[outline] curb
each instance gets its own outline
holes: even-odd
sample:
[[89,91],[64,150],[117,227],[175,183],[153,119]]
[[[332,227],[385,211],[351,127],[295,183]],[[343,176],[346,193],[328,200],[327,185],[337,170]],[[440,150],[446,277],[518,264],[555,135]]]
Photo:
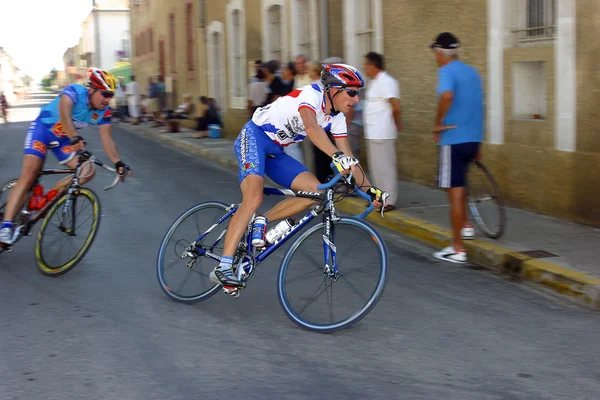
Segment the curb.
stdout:
[[[600,311],[600,280],[579,272],[528,256],[482,240],[476,240],[465,241],[465,248],[472,263],[512,277],[517,280],[526,282],[552,291],[578,304]],[[396,210],[386,214],[384,219],[377,213],[372,213],[365,219],[374,224],[394,230],[418,240],[436,247],[444,247],[451,241],[451,232],[436,225],[407,215],[400,211]],[[237,163],[236,159],[223,157],[196,146],[192,146],[176,138],[171,137],[140,129],[124,128],[131,132],[140,135],[151,137],[157,141],[167,144],[191,154],[195,154],[233,169],[237,170]],[[336,208],[349,214],[360,214],[365,208],[364,200],[353,198],[348,198],[336,204]]]

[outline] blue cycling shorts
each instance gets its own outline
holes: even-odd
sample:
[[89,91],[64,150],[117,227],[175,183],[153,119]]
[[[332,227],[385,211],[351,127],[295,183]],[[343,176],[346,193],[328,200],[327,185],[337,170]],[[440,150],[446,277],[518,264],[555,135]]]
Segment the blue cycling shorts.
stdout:
[[241,183],[248,175],[258,175],[264,178],[265,174],[276,183],[281,186],[289,189],[294,179],[300,174],[308,170],[304,165],[284,152],[283,147],[274,142],[253,122],[249,121],[244,127],[233,145],[238,159],[239,182]]
[[27,132],[24,149],[24,155],[33,155],[45,160],[48,148],[51,142],[58,142],[59,146],[52,149],[53,152],[60,164],[66,164],[74,157],[75,153],[74,149],[70,142],[70,138],[59,128],[55,128],[54,131],[39,120],[35,120],[31,124]]

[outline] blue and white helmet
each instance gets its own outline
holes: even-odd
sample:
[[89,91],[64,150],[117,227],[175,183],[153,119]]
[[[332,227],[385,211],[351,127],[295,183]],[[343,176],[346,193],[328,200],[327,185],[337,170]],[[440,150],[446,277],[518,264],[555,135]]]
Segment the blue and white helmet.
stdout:
[[364,87],[364,80],[359,70],[352,66],[345,64],[338,63],[334,64],[324,64],[320,80],[325,88],[332,87],[357,87],[361,88]]

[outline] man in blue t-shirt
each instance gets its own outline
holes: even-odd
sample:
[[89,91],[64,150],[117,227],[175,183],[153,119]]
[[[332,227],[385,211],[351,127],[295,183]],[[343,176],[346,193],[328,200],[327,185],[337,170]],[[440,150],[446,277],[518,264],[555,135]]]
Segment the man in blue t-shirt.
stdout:
[[[112,113],[109,104],[117,89],[118,84],[114,75],[108,71],[92,68],[88,70],[89,86],[75,84],[67,86],[53,101],[42,107],[38,116],[31,124],[26,135],[22,170],[18,181],[11,191],[1,220],[0,229],[0,245],[12,245],[13,227],[13,220],[23,203],[30,188],[35,181],[50,148],[60,163],[72,169],[76,168],[79,162],[77,151],[84,149],[85,141],[77,131],[91,125],[97,125],[106,155],[110,158],[119,174],[124,177],[130,173],[130,168],[121,160],[112,137],[111,122]],[[92,179],[93,175],[92,167],[85,166],[78,181],[82,184]],[[56,183],[53,189],[58,190],[66,186],[71,180],[70,176]]]
[[482,80],[476,69],[460,61],[458,55],[459,42],[453,34],[446,32],[440,34],[432,45],[438,66],[438,85],[437,89],[438,103],[434,132],[434,140],[439,143],[439,164],[438,187],[448,189],[453,237],[452,245],[433,254],[436,258],[456,263],[465,263],[467,259],[462,240],[474,238],[474,228],[468,224],[466,206],[466,176],[468,164],[478,156],[484,133],[484,113]]

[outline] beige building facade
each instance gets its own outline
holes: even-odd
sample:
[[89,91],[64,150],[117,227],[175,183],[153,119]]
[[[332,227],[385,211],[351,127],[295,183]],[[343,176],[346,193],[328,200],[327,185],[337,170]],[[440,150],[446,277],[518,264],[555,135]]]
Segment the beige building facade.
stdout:
[[598,64],[600,43],[594,38],[600,17],[600,2],[593,0],[465,0],[442,3],[430,0],[244,0],[161,2],[157,0],[140,0],[132,6],[132,35],[134,70],[144,89],[148,76],[163,74],[172,88],[173,106],[177,105],[183,93],[213,96],[223,113],[225,135],[234,138],[249,117],[246,110],[247,88],[253,60],[278,59],[283,62],[291,61],[299,53],[317,60],[339,55],[346,62],[362,68],[364,54],[371,50],[384,54],[387,71],[400,82],[404,129],[397,142],[399,178],[434,186],[437,169],[437,149],[431,137],[436,101],[437,67],[429,45],[441,31],[452,31],[461,40],[461,59],[477,68],[484,81],[486,105],[486,141],[483,148],[483,160],[497,177],[507,204],[600,227],[600,136],[598,132],[600,124],[600,76]]

